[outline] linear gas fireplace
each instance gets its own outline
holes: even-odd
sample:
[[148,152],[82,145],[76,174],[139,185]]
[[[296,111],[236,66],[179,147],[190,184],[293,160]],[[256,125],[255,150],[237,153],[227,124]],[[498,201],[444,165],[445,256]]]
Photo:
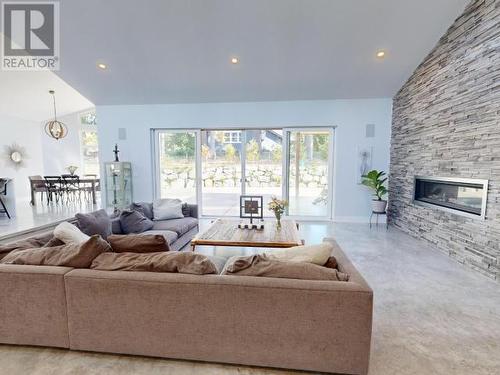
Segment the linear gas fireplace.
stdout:
[[457,178],[431,177],[416,176],[414,188],[414,203],[443,210],[464,216],[484,219],[486,212],[486,205],[488,185],[488,180]]

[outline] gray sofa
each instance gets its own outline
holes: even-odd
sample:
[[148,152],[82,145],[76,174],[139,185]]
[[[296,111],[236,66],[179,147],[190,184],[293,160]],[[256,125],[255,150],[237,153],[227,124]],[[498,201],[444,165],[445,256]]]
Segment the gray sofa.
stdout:
[[[144,232],[140,233],[141,235],[154,234],[159,234],[164,236],[169,246],[171,251],[179,251],[191,241],[198,232],[199,228],[198,223],[198,209],[196,204],[187,204],[189,215],[183,218],[166,220],[154,221],[154,225],[153,228]],[[114,217],[112,220],[112,230],[113,234],[123,234],[120,225],[119,217]],[[144,204],[151,205],[150,213],[152,211],[152,203],[141,203]],[[150,216],[146,212],[146,216]]]
[[203,276],[172,273],[105,271],[59,267],[12,265],[0,264],[0,313],[2,320],[0,327],[0,342],[7,344],[50,346],[78,350],[206,361],[349,374],[367,374],[370,354],[373,292],[336,243],[332,241],[334,245],[333,254],[339,263],[339,270],[349,274],[349,282],[299,280],[244,276],[212,275]]

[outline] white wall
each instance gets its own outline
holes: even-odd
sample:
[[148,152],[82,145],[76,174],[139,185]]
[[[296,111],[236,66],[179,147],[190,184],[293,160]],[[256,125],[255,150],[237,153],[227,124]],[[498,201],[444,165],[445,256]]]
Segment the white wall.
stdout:
[[42,137],[43,161],[44,175],[61,175],[69,172],[65,169],[71,165],[79,167],[77,174],[82,171],[82,161],[80,147],[80,131],[81,127],[79,117],[82,112],[78,112],[57,118],[68,127],[68,133],[66,137],[59,140],[47,136],[44,129],[44,121],[40,126]]
[[[112,148],[118,142],[121,152],[121,160],[133,162],[133,174],[134,200],[151,200],[153,195],[152,151],[150,129],[155,128],[267,128],[321,126],[336,126],[335,141],[334,215],[336,221],[366,221],[370,212],[370,196],[366,188],[357,184],[356,164],[357,158],[357,146],[373,146],[372,167],[389,171],[390,132],[391,128],[392,102],[390,98],[372,99],[309,101],[225,103],[119,106],[97,106],[100,158],[101,162],[113,160]],[[376,136],[372,138],[365,138],[365,126],[370,123],[376,125]],[[127,140],[118,141],[118,128],[127,128]]]
[[[0,176],[14,178],[15,194],[17,200],[27,200],[30,195],[28,175],[43,175],[43,157],[41,135],[38,122],[25,120],[20,119],[0,114]],[[25,167],[17,170],[5,161],[7,157],[5,150],[5,146],[9,146],[16,142],[20,146],[24,147],[26,152]]]

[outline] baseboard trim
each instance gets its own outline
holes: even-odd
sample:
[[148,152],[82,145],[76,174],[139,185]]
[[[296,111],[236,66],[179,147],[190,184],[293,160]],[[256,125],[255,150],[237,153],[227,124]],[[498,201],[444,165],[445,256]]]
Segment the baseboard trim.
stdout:
[[[367,216],[340,216],[335,218],[334,217],[333,222],[344,223],[364,223],[368,224],[371,217]],[[385,215],[380,215],[378,219],[379,224],[385,224],[387,219]],[[372,224],[376,223],[376,218],[374,214],[374,216],[372,219]]]

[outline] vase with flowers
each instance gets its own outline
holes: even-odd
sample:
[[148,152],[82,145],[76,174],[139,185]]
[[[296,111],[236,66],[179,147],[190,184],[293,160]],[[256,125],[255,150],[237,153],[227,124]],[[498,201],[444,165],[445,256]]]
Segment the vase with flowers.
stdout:
[[287,205],[288,207],[288,202],[285,200],[281,200],[274,196],[273,196],[268,204],[268,210],[273,211],[277,221],[277,228],[280,229],[281,227],[281,218],[286,209]]

